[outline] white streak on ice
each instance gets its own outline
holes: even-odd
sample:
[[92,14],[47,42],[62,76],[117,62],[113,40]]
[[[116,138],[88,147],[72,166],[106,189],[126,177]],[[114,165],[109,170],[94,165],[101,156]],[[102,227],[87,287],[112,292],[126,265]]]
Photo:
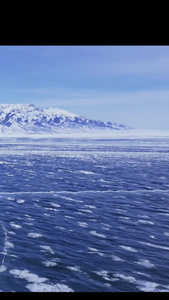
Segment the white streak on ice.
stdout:
[[91,210],[83,209],[78,209],[82,212],[93,213]]
[[96,253],[101,256],[104,256],[104,254],[100,252],[96,249],[91,247],[88,247],[88,250],[92,251],[89,253],[93,252],[91,253]]
[[91,175],[96,174],[90,171],[86,171],[82,170],[79,171],[77,172],[80,173],[88,175]]
[[6,233],[8,233],[5,227],[6,226],[4,226],[2,221],[0,221],[0,223],[2,227],[4,234],[4,246],[3,253],[3,257],[0,268],[0,272],[2,272],[6,270],[6,267],[4,263],[5,263],[5,258],[8,252],[9,244],[8,238],[8,234]]
[[136,252],[138,251],[133,248],[128,246],[119,245],[121,246],[118,246],[128,251],[132,252]]
[[79,272],[80,272],[80,267],[76,266],[69,266],[66,268],[72,271]]
[[143,242],[139,241],[139,243],[152,247],[166,250],[169,250],[169,247],[157,245],[145,242]]
[[144,220],[138,220],[138,222],[143,224],[150,225],[154,225],[154,223],[150,221]]
[[102,237],[100,238],[105,238],[106,236],[102,234],[98,233],[95,231],[90,231],[91,234],[95,236]]
[[117,256],[115,255],[113,255],[111,256],[114,261],[124,262],[123,261],[125,260],[123,260]]

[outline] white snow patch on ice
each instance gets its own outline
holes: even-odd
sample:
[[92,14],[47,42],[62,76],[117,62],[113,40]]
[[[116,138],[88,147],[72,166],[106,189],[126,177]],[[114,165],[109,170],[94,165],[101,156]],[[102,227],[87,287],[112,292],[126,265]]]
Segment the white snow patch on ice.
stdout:
[[20,279],[24,279],[28,281],[30,283],[25,286],[32,292],[73,292],[73,290],[66,285],[57,283],[59,284],[43,283],[49,280],[48,279],[44,277],[40,277],[37,275],[32,273],[25,269],[23,270],[13,269],[8,272],[11,274],[15,277]]
[[14,201],[14,198],[11,197],[7,197],[7,200]]
[[69,288],[67,285],[63,284],[56,284],[40,283],[31,283],[33,284],[28,284],[26,287],[32,292],[74,292],[73,289]]
[[119,261],[123,262],[125,260],[123,260],[117,256],[115,255],[113,255],[111,256],[114,261]]
[[12,231],[8,231],[8,234],[15,235],[16,235],[16,233]]
[[164,232],[165,237],[166,236],[169,236],[169,232]]
[[40,245],[40,248],[44,249],[40,251],[46,251],[51,253],[52,254],[56,253],[54,251],[53,249],[52,251],[52,248],[50,246]]
[[147,292],[156,292],[160,291],[160,290],[156,288],[160,285],[156,284],[158,283],[146,281],[140,281],[140,280],[136,283],[138,284],[138,288],[140,291]]
[[67,266],[67,270],[68,269],[72,271],[80,272],[80,267],[78,266]]
[[117,276],[116,277],[124,280],[131,283],[136,283],[136,279],[132,276],[128,276],[118,273],[117,273],[113,276]]
[[28,233],[28,237],[34,238],[38,238],[42,236],[41,234],[33,232],[29,232],[31,233]]
[[57,263],[52,261],[46,260],[47,261],[42,261],[42,264],[47,267],[52,267],[57,265]]
[[2,272],[6,271],[7,267],[3,265],[1,265],[0,268],[0,272]]
[[152,235],[150,235],[150,238],[155,239],[156,239],[156,237]]
[[101,271],[97,271],[93,272],[100,276],[104,279],[108,281],[116,281],[120,279],[116,278],[111,278],[107,271],[103,270]]
[[137,262],[136,263],[143,266],[147,268],[150,268],[154,267],[154,263],[153,265],[149,260],[145,259],[141,259]]
[[16,202],[20,204],[24,203],[26,201],[21,199],[16,201]]
[[81,227],[88,227],[88,224],[84,222],[78,222],[78,225]]
[[14,277],[22,279],[26,279],[28,282],[32,282],[41,283],[47,281],[47,278],[43,277],[39,277],[38,275],[31,273],[27,270],[25,269],[23,270],[13,269],[8,272],[14,276]]
[[127,276],[123,274],[116,273],[115,275],[116,277],[121,279],[127,282],[132,283],[136,285],[140,291],[149,292],[156,292],[159,290],[157,289],[156,289],[158,285],[157,283],[147,281],[137,280],[132,276]]
[[10,226],[12,226],[12,227],[17,229],[22,227],[23,226],[13,223],[15,222],[10,222]]
[[8,241],[6,241],[6,248],[14,248],[14,244]]

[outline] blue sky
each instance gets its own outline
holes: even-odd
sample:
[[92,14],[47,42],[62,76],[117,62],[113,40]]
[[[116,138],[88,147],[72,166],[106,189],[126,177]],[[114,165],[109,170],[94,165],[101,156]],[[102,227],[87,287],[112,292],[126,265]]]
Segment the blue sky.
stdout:
[[126,124],[137,128],[150,129],[169,129],[169,46],[0,46],[0,103],[32,103],[42,108],[52,106],[67,110],[89,118]]

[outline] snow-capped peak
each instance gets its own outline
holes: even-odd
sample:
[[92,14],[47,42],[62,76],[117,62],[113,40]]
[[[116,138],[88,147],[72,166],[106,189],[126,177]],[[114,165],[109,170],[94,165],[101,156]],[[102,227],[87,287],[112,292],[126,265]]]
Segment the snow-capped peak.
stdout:
[[98,121],[79,116],[79,115],[57,108],[49,107],[45,109],[41,109],[37,107],[33,104],[0,104],[0,132],[4,132],[41,133],[56,133],[61,130],[66,129],[72,130],[76,129],[77,130],[84,131],[90,129],[102,129],[127,130],[131,128],[120,124],[108,122]]
[[33,104],[0,104],[0,112],[2,111],[7,113],[13,111],[13,110],[18,111],[23,111],[23,110],[25,111],[39,109]]
[[49,108],[43,109],[43,111],[52,115],[63,116],[72,118],[76,117],[80,117],[79,115],[69,112],[68,111],[57,108],[51,107],[47,107]]

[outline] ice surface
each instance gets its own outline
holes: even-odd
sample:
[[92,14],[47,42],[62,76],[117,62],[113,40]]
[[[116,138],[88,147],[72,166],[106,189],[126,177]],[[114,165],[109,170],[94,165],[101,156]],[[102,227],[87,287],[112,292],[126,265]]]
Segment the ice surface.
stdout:
[[[1,204],[0,217],[0,269],[1,275],[0,290],[9,291],[56,291],[60,290],[89,291],[169,291],[167,279],[169,268],[166,262],[168,257],[168,216],[169,212],[168,205],[169,196],[168,181],[169,139],[128,139],[120,140],[119,138],[103,140],[64,139],[54,138],[45,140],[13,139],[0,140],[0,200]],[[93,174],[78,173],[79,171],[92,172]]]

